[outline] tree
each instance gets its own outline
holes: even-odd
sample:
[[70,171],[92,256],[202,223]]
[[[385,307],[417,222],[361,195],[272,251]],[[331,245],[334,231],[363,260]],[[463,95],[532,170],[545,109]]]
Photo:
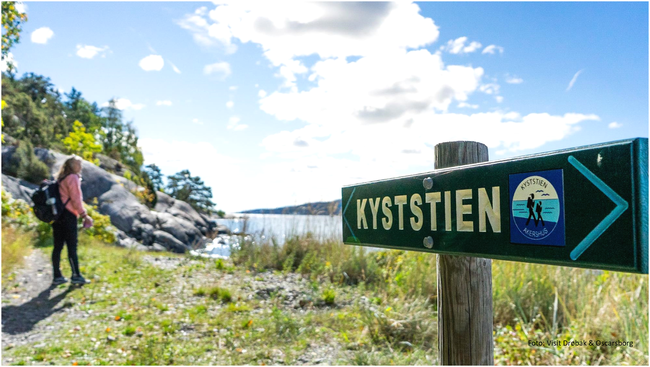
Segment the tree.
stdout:
[[120,160],[121,157],[120,152],[120,144],[123,138],[123,132],[124,126],[122,120],[122,111],[118,108],[117,108],[115,99],[110,99],[108,106],[102,109],[104,116],[102,123],[102,130],[103,140],[102,138],[103,149],[106,154],[115,159]]
[[62,138],[70,132],[72,123],[67,123],[63,110],[63,105],[60,99],[60,95],[48,78],[28,72],[20,79],[15,79],[12,74],[3,74],[2,81],[2,99],[6,102],[6,106],[2,110],[2,114],[5,125],[4,132],[19,140],[27,139],[31,141],[33,145],[43,147],[60,146]]
[[27,14],[19,12],[14,2],[6,1],[2,1],[2,24],[4,29],[2,36],[1,57],[3,62],[7,61],[7,66],[10,71],[15,67],[9,58],[9,52],[13,45],[19,43],[20,39],[20,33],[22,30],[22,24],[28,20]]
[[113,158],[119,160],[127,165],[137,173],[140,173],[140,169],[144,161],[141,149],[137,145],[138,141],[137,132],[133,126],[132,122],[124,123],[122,120],[122,111],[118,108],[114,99],[110,99],[108,107],[103,108],[104,115],[101,132],[104,152]]
[[160,169],[156,164],[150,164],[146,166],[144,170],[146,174],[147,174],[151,181],[155,191],[163,190],[163,175]]
[[72,124],[76,121],[80,121],[85,126],[89,133],[93,134],[97,134],[101,127],[102,123],[100,115],[101,110],[98,107],[96,103],[91,104],[82,97],[82,93],[73,87],[70,93],[64,93],[68,100],[62,104],[64,104],[65,114],[67,121]]
[[215,205],[211,200],[212,196],[212,191],[210,187],[207,187],[199,177],[192,177],[189,170],[184,170],[168,177],[167,191],[169,195],[176,199],[184,201],[191,205],[196,210],[207,214],[211,214]]
[[93,158],[94,153],[97,153],[101,151],[101,146],[95,142],[95,137],[91,134],[86,132],[86,129],[80,121],[74,121],[73,131],[62,141],[69,154],[75,154],[80,156],[84,159],[99,165],[99,160]]

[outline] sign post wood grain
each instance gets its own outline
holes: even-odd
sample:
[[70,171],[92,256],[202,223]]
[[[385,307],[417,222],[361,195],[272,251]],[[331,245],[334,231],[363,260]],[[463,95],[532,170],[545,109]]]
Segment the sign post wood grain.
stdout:
[[[493,332],[492,285],[491,260],[482,258],[439,254],[437,261],[438,301],[438,336],[440,365],[494,365],[493,354]],[[488,148],[482,143],[461,141],[442,143],[435,146],[435,169],[444,168],[488,161]]]

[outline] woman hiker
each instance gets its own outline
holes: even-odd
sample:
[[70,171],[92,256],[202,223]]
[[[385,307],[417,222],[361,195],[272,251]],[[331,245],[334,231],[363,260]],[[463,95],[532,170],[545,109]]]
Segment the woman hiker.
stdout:
[[63,212],[59,217],[52,225],[53,231],[54,247],[52,255],[53,271],[53,285],[64,284],[68,281],[62,274],[60,268],[60,259],[62,250],[65,242],[67,246],[68,258],[72,271],[71,284],[84,284],[91,283],[80,274],[77,252],[78,236],[78,217],[84,218],[84,228],[92,227],[93,221],[87,214],[83,206],[83,200],[81,188],[81,179],[80,175],[82,168],[82,159],[74,154],[64,162],[57,175],[61,200],[65,205]]

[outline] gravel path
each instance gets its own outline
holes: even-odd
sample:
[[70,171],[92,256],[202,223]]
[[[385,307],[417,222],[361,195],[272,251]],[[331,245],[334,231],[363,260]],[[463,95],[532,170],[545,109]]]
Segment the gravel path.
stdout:
[[39,249],[34,249],[24,262],[25,266],[17,271],[13,280],[6,280],[2,292],[2,343],[5,350],[24,344],[37,344],[41,341],[47,341],[49,336],[57,327],[57,320],[65,312],[64,299],[68,292],[73,289],[66,287],[51,287],[52,269],[49,256]]
[[[67,285],[51,287],[52,271],[49,253],[39,249],[34,249],[24,262],[24,267],[16,271],[12,280],[7,280],[3,283],[2,298],[2,347],[4,351],[23,345],[29,345],[35,348],[47,347],[54,339],[52,335],[59,335],[63,328],[69,327],[71,321],[89,317],[88,313],[79,310],[67,297],[69,292],[76,289]],[[216,279],[223,284],[227,284],[245,299],[259,299],[265,307],[250,312],[255,313],[269,312],[272,305],[269,299],[275,297],[279,298],[281,306],[286,312],[303,314],[309,309],[320,308],[331,309],[317,299],[312,299],[309,295],[309,282],[297,274],[276,274],[269,272],[243,276],[207,270],[202,270],[170,279],[174,284],[171,289],[171,294],[184,295],[183,301],[170,305],[170,313],[179,308],[193,307],[200,302],[200,298],[189,295],[195,286],[207,286],[214,283]],[[335,340],[315,340],[310,343],[294,364],[301,365],[325,365],[334,364],[345,352]],[[166,270],[170,270],[187,265],[200,264],[198,260],[187,257],[169,257],[162,255],[145,255],[141,258],[147,263]],[[187,338],[201,337],[201,331],[192,328],[183,332]],[[16,362],[4,352],[1,364],[8,365]],[[334,308],[344,307],[351,301],[342,299]],[[283,364],[282,352],[274,362]]]

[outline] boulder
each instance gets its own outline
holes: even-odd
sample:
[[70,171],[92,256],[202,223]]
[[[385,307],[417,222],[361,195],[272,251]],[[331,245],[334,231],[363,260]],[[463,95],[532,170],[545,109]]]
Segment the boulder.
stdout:
[[2,186],[4,187],[5,191],[11,194],[12,198],[22,200],[26,202],[31,206],[33,205],[31,198],[34,191],[38,186],[23,180],[2,174]]
[[182,242],[191,246],[192,247],[200,246],[205,244],[204,237],[199,229],[196,228],[194,224],[181,217],[176,217],[169,213],[161,213],[153,212],[157,216],[159,229],[168,233],[169,233]]
[[158,191],[157,196],[157,203],[153,210],[162,213],[168,213],[178,218],[182,218],[191,223],[195,227],[199,229],[202,235],[207,236],[211,235],[215,228],[214,223],[206,216],[198,212],[189,204],[180,200],[177,200],[166,194]]
[[[118,229],[118,242],[125,247],[136,247],[128,238],[139,241],[139,246],[146,246],[158,250],[163,247],[174,252],[184,252],[189,248],[203,245],[210,241],[204,236],[212,234],[214,226],[205,216],[197,212],[187,203],[174,199],[163,193],[158,193],[158,211],[152,211],[138,200],[130,191],[138,189],[136,184],[122,177],[108,172],[90,162],[82,161],[82,182],[81,186],[85,202],[89,204],[95,202],[100,213],[109,216],[113,225]],[[31,192],[37,186],[3,174],[2,183],[14,198],[18,198],[30,202]],[[37,147],[34,154],[48,166],[52,177],[57,173],[61,166],[70,156]],[[2,146],[2,160],[3,166],[9,162],[16,148],[12,146]]]
[[180,253],[185,253],[188,249],[188,247],[178,240],[175,237],[168,233],[163,231],[158,230],[154,231],[155,243],[161,245],[169,251]]

